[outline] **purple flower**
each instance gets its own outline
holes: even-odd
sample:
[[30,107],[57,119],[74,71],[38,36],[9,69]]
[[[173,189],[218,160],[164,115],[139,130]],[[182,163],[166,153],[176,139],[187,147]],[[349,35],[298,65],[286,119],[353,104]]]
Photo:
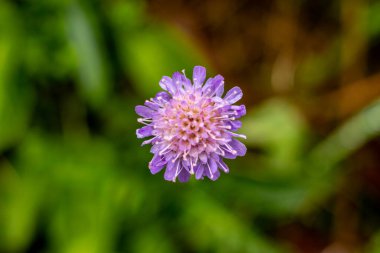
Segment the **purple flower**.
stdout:
[[164,175],[165,180],[176,182],[177,176],[180,182],[187,182],[193,173],[196,179],[203,179],[205,176],[215,181],[220,175],[219,170],[229,173],[229,167],[224,163],[223,158],[233,159],[239,156],[245,156],[246,148],[244,144],[233,137],[247,138],[245,136],[233,132],[241,127],[241,123],[238,119],[246,114],[245,105],[232,105],[243,97],[240,87],[235,87],[230,90],[222,97],[224,90],[224,78],[220,75],[210,78],[204,83],[206,76],[206,68],[197,65],[193,71],[193,83],[183,73],[175,72],[171,78],[164,76],[159,83],[160,87],[166,92],[159,92],[155,97],[145,101],[144,106],[136,106],[135,112],[142,117],[137,120],[146,126],[136,130],[137,138],[153,137],[143,142],[142,145],[148,144],[152,145],[151,151],[154,155],[149,164],[150,172],[154,175],[166,167]]

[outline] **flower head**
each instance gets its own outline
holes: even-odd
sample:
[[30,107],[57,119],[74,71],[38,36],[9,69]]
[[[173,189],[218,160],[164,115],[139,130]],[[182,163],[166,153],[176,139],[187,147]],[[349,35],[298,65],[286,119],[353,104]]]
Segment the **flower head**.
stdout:
[[193,71],[193,79],[192,83],[183,73],[175,72],[171,78],[164,76],[159,83],[164,92],[159,92],[155,97],[145,101],[144,106],[135,106],[136,113],[142,117],[137,120],[146,126],[136,130],[137,138],[152,137],[151,139],[144,141],[142,145],[148,144],[152,145],[151,151],[154,155],[149,164],[150,172],[155,175],[165,167],[164,179],[175,182],[178,176],[179,182],[187,182],[193,173],[196,179],[207,177],[215,181],[220,175],[219,169],[227,173],[229,169],[222,158],[233,159],[239,156],[244,156],[246,152],[246,146],[233,137],[245,138],[245,136],[233,132],[241,127],[241,123],[238,119],[247,113],[244,105],[232,105],[243,97],[240,87],[235,87],[230,90],[222,97],[224,90],[224,78],[220,75],[210,78],[204,83],[206,76],[206,68],[197,65]]

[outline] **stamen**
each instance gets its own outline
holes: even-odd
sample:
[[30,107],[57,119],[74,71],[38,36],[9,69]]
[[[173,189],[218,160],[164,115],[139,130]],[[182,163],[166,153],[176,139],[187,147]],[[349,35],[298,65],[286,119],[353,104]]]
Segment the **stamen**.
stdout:
[[226,149],[226,150],[235,155],[236,153],[237,155],[237,151],[232,148],[229,144],[226,144],[221,148],[225,147]]
[[152,119],[144,118],[139,118],[138,117],[137,122],[141,123],[152,122]]
[[219,161],[217,162],[220,168],[222,168],[225,173],[228,173],[228,169],[227,166],[224,165]]
[[173,178],[173,182],[175,182],[175,179],[179,174],[182,170],[183,168],[184,167],[179,165],[182,163],[178,162],[177,161],[177,166],[174,179]]
[[156,137],[158,136],[154,137],[143,142],[142,141],[142,146],[148,144],[152,143],[152,142],[159,137]]
[[230,117],[227,115],[221,115],[223,116],[216,117],[212,117],[212,119],[225,119]]
[[162,155],[167,153],[168,152],[164,152],[169,149],[169,147],[174,143],[169,143],[166,147],[159,152],[159,155]]
[[235,133],[230,131],[225,131],[228,132],[230,134],[232,135],[230,136],[242,138],[244,139],[247,139],[246,135],[240,134]]
[[173,164],[181,155],[181,153],[178,153],[176,157],[172,160]]
[[190,158],[190,174],[194,174],[194,166],[195,166],[192,162]]
[[219,128],[226,129],[231,129],[231,126],[229,125],[215,125]]
[[209,163],[207,163],[207,166],[209,170],[211,177],[212,179],[214,176],[209,165]]
[[220,155],[224,156],[225,154],[224,150],[219,146],[218,145],[217,150],[219,150],[221,152]]
[[154,104],[160,106],[162,105],[158,103],[151,98],[150,100],[146,100],[145,103],[149,103]]

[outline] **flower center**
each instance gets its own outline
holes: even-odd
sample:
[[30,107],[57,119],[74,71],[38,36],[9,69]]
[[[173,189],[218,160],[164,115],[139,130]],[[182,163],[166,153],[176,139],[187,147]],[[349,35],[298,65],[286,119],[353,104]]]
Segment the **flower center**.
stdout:
[[187,155],[197,158],[203,152],[209,153],[214,152],[219,146],[218,141],[222,139],[224,131],[222,118],[215,103],[208,97],[196,96],[193,94],[185,94],[174,98],[159,112],[159,116],[154,119],[155,130],[155,134],[163,140],[163,146],[168,147],[168,151],[172,150],[179,154],[186,160]]

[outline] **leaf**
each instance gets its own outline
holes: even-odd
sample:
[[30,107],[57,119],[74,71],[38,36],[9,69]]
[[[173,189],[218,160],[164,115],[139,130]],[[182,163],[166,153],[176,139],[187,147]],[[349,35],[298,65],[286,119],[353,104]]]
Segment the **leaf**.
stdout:
[[378,232],[374,234],[370,240],[370,241],[367,247],[366,246],[367,250],[364,252],[369,253],[380,253],[380,233],[378,230]]
[[36,220],[38,211],[38,207],[41,202],[39,188],[31,185],[26,186],[23,181],[16,172],[15,168],[8,161],[3,161],[0,165],[0,198],[1,202],[0,217],[0,227],[2,228],[0,231],[0,251],[5,252],[24,252],[32,240],[33,238],[36,227]]
[[265,160],[266,163],[270,163],[268,167],[275,168],[278,172],[282,171],[286,174],[296,169],[295,163],[297,162],[303,151],[307,134],[307,129],[303,118],[299,111],[287,101],[278,99],[268,101],[261,105],[254,111],[248,111],[247,115],[242,119],[243,123],[241,131],[243,133],[247,136],[247,140],[243,141],[249,146],[263,148],[268,156],[268,160]]
[[375,137],[379,136],[380,132],[380,100],[378,100],[361,111],[335,130],[328,138],[323,141],[310,153],[310,164],[318,164],[320,169],[317,173],[322,174],[334,168],[340,162],[346,158],[368,141]]
[[78,64],[78,87],[82,95],[88,103],[94,106],[99,106],[105,103],[110,91],[110,81],[109,72],[103,49],[97,36],[97,28],[89,17],[89,14],[82,5],[73,3],[69,9],[67,18],[70,38],[76,51]]
[[2,2],[0,5],[0,88],[0,151],[10,147],[19,141],[26,131],[31,111],[32,95],[30,84],[27,84],[23,73],[20,73],[21,57],[20,47],[22,47],[22,33],[20,25],[16,19],[14,10]]
[[[39,209],[44,210],[44,219],[48,222],[44,228],[51,241],[51,249],[55,252],[110,252],[121,215],[120,208],[125,205],[126,183],[116,174],[122,170],[116,168],[114,150],[107,142],[100,140],[88,140],[79,138],[71,139],[65,139],[55,136],[48,136],[36,133],[31,133],[21,146],[16,158],[16,165],[22,179],[22,185],[26,193],[37,192],[37,198],[29,198],[30,202]],[[27,222],[34,222],[36,217],[26,217]],[[18,224],[11,221],[10,228]],[[19,209],[20,214],[24,214],[24,209]],[[20,232],[24,232],[23,227],[19,226]]]
[[195,48],[190,46],[185,40],[184,35],[176,33],[164,26],[152,26],[142,30],[130,33],[125,42],[124,55],[124,64],[127,72],[132,78],[134,87],[138,92],[144,96],[151,96],[160,89],[158,84],[163,75],[170,75],[175,71],[180,71],[185,69],[188,76],[191,77],[193,66],[204,62]]
[[[214,201],[214,199],[203,192],[195,190],[188,194],[182,202],[184,202],[182,222],[182,227],[186,229],[180,233],[199,251],[204,252],[260,252],[273,253],[288,252],[278,245],[275,245],[251,228],[242,220],[236,215]],[[196,226],[193,225],[196,220]]]

